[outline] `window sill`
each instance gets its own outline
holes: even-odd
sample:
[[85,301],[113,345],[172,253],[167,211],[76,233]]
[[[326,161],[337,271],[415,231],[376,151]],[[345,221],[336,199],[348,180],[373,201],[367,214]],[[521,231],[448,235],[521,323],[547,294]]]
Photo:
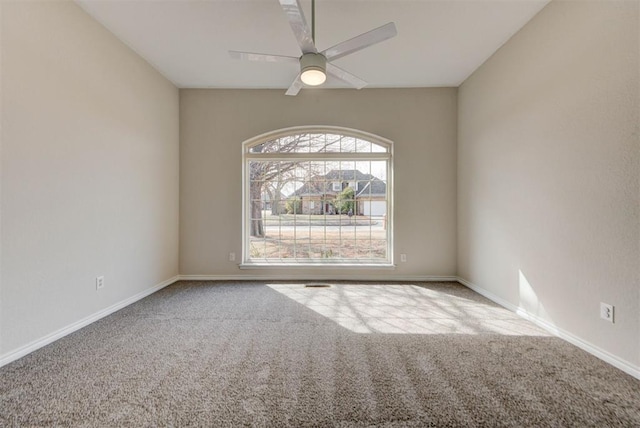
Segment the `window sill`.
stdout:
[[326,268],[337,269],[383,269],[381,270],[395,269],[397,265],[387,263],[383,264],[347,263],[273,263],[242,263],[238,265],[240,269],[274,269],[283,268],[288,269],[305,268],[303,269],[315,268],[328,269]]

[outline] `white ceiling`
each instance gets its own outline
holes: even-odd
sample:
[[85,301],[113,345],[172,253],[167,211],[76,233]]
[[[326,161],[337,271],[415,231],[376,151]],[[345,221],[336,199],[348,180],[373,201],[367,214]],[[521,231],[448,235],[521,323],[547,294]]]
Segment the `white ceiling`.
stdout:
[[[383,0],[316,0],[316,46],[321,50],[391,21],[395,21],[398,31],[397,37],[335,61],[337,65],[369,82],[369,87],[423,87],[458,86],[505,42],[547,4],[549,0]],[[236,50],[294,56],[300,56],[300,51],[284,14],[277,0],[75,0],[91,15],[179,87],[250,88],[287,88],[299,72],[296,65],[284,63],[261,63],[232,60],[227,50]],[[300,0],[308,22],[311,23],[310,0]],[[327,87],[344,87],[340,82],[329,80]]]

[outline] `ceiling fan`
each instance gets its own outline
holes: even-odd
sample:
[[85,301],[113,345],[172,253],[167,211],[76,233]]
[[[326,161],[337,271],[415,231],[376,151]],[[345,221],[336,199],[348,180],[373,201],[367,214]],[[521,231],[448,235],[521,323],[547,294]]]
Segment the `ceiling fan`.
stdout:
[[359,89],[367,85],[365,81],[331,63],[333,61],[398,35],[395,24],[391,22],[319,52],[315,45],[315,0],[312,0],[312,25],[310,30],[298,0],[279,0],[302,52],[300,57],[276,55],[235,51],[228,51],[232,58],[252,61],[273,62],[285,62],[298,63],[301,71],[286,92],[286,95],[296,96],[304,84],[311,86],[318,86],[326,81],[326,73]]

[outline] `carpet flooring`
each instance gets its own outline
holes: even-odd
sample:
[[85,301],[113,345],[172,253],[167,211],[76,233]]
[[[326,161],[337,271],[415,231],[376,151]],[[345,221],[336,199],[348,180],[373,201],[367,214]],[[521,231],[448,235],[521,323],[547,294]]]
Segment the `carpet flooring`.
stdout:
[[640,381],[534,326],[457,283],[334,283],[328,288],[305,288],[303,284],[288,282],[179,282],[0,369],[0,427],[45,426],[112,427],[190,426],[209,427],[414,427],[640,427]]

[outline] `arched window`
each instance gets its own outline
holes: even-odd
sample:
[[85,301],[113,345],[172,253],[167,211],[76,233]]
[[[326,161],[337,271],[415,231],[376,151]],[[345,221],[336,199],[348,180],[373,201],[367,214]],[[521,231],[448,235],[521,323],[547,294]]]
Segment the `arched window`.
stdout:
[[350,129],[330,127],[302,127],[288,129],[256,137],[243,144],[243,170],[244,184],[243,207],[245,218],[243,230],[243,265],[388,265],[392,264],[392,143],[380,137]]

